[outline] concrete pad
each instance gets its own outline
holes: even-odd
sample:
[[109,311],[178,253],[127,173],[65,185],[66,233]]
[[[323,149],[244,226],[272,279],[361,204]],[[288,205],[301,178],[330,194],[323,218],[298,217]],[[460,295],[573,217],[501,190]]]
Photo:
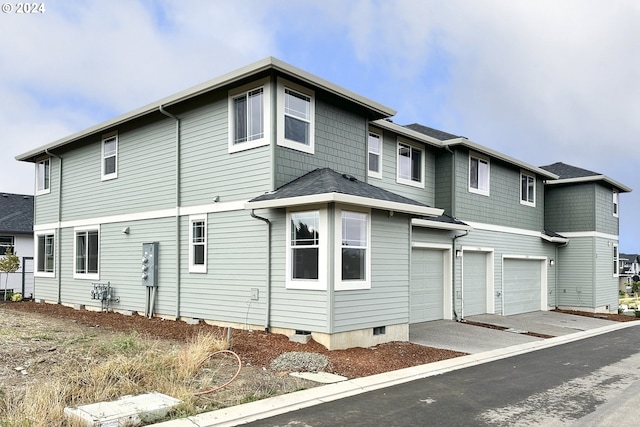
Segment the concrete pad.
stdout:
[[156,420],[165,416],[169,410],[181,403],[182,401],[160,393],[152,392],[150,393],[134,396],[124,396],[115,401],[90,404],[80,406],[76,408],[65,408],[64,412],[66,416],[80,422],[87,426],[131,426]]
[[333,374],[324,372],[293,372],[289,374],[295,377],[309,380],[320,383],[326,384],[335,383],[348,380],[348,378],[343,376]]

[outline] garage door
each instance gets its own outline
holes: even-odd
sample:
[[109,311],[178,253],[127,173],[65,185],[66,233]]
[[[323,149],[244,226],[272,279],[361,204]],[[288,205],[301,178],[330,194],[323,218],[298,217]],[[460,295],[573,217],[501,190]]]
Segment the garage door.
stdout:
[[541,261],[537,260],[504,259],[504,314],[506,315],[530,312],[541,310]]
[[412,252],[411,271],[410,298],[410,323],[415,323],[427,321],[443,319],[444,293],[444,251],[413,248]]
[[486,263],[487,257],[486,253],[473,252],[465,251],[463,258],[463,292],[464,316],[483,314],[487,312],[487,285],[486,281],[487,275],[487,268]]

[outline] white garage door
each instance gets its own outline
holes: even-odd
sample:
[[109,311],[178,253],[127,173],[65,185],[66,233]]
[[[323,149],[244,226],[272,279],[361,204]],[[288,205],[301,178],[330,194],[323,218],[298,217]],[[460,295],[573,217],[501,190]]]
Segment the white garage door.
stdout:
[[487,275],[487,253],[465,251],[463,257],[463,292],[464,316],[483,314],[487,312],[487,285],[486,281]]
[[541,261],[537,260],[509,259],[504,259],[504,315],[523,313],[541,310]]
[[443,319],[444,295],[444,251],[440,250],[432,250],[415,248],[412,250],[411,273],[410,296],[410,323],[415,323]]

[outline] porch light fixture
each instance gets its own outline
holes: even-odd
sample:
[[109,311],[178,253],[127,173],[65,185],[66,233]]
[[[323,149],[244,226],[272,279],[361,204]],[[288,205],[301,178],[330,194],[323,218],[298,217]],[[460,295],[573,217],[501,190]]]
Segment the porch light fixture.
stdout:
[[556,265],[555,264],[555,260],[554,259],[550,259],[549,261],[549,265],[552,266]]
[[457,258],[461,258],[462,256],[462,250],[456,250],[456,256]]

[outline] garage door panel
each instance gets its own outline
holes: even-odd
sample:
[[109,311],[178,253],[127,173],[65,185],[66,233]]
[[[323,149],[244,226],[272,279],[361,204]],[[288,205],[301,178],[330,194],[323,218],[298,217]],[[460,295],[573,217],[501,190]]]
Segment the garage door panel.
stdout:
[[524,313],[541,310],[541,285],[542,281],[541,272],[541,261],[535,260],[506,259],[504,262],[504,315]]
[[487,276],[487,254],[483,253],[471,252],[465,251],[463,261],[463,285],[464,307],[464,316],[483,314],[487,312],[487,284],[486,280]]
[[414,249],[412,252],[410,310],[410,323],[415,323],[434,320],[438,320],[443,318],[444,284],[444,252],[440,250],[436,250]]

